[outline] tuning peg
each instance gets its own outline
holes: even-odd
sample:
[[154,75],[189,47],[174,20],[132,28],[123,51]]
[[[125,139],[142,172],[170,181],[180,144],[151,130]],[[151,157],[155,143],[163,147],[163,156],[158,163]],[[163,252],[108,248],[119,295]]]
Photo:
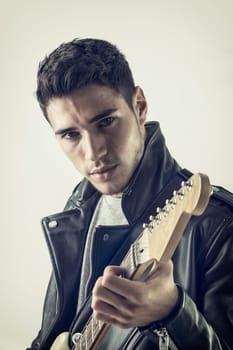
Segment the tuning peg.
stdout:
[[149,225],[149,229],[150,231],[154,229],[154,225],[155,221],[153,220],[149,223],[148,227]]
[[185,194],[185,192],[183,188],[182,188],[177,191],[177,195],[180,200],[182,200]]
[[147,229],[151,232],[152,232],[154,228],[154,224],[157,223],[157,222],[153,220],[154,221],[151,221],[148,225],[147,223],[143,223],[142,227],[144,228],[142,229]]
[[161,222],[162,218],[160,214],[158,214],[157,216],[156,214],[155,221],[158,226]]
[[174,209],[177,203],[177,201],[175,197],[173,197],[170,201],[169,199],[169,203],[172,209]]
[[167,217],[169,213],[169,210],[167,205],[165,205],[165,206],[162,210],[162,212],[165,218],[166,217]]
[[177,202],[175,197],[170,198],[172,199],[167,199],[165,203],[167,207],[168,206],[169,207],[170,205],[171,209],[174,209],[176,205]]
[[193,186],[193,184],[192,180],[189,180],[185,182],[185,186],[188,191],[192,191],[191,190]]

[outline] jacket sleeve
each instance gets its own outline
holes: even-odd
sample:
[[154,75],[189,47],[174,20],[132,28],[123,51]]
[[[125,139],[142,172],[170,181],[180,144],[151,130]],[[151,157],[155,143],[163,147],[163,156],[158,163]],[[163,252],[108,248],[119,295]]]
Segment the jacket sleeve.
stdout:
[[[199,349],[206,350],[228,350],[233,349],[233,242],[233,205],[227,206],[220,201],[213,201],[211,206],[203,218],[197,221],[195,226],[191,225],[192,233],[192,250],[187,250],[186,254],[193,254],[189,259],[196,268],[189,271],[192,283],[192,291],[194,291],[192,297],[182,284],[179,285],[179,301],[175,309],[166,319],[152,323],[145,331],[147,335],[149,330],[151,338],[155,338],[159,331],[164,332],[162,337],[168,342],[171,349],[188,350],[195,350]],[[190,266],[185,259],[185,253],[181,262],[184,265]],[[195,245],[196,254],[194,254],[194,245]]]
[[201,277],[198,281],[197,287],[199,296],[196,302],[185,292],[181,288],[181,301],[180,306],[175,316],[168,322],[166,326],[172,338],[173,338],[179,349],[203,349],[208,350],[233,349],[233,267],[233,212],[223,219],[220,227],[218,227],[213,234],[206,248],[205,253],[204,263],[198,267],[202,270],[197,272]]

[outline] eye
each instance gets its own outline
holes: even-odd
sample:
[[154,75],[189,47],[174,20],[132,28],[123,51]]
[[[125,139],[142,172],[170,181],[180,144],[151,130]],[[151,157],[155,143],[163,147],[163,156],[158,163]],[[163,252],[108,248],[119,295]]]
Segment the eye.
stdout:
[[62,135],[62,137],[63,139],[72,141],[76,140],[80,138],[80,134],[79,132],[74,130],[75,131],[68,131]]
[[107,117],[101,120],[98,125],[101,129],[102,128],[109,126],[114,122],[115,118],[113,117],[109,117],[111,116]]

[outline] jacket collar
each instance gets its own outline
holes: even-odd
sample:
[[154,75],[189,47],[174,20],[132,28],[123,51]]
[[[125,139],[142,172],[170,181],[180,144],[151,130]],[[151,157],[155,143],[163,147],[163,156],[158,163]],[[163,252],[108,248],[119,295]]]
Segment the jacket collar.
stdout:
[[168,183],[180,169],[180,168],[174,159],[173,159],[168,150],[165,143],[165,139],[162,133],[158,122],[150,122],[146,124],[147,136],[144,153],[138,167],[123,194],[122,207],[129,222],[131,222],[138,219],[149,205],[154,202],[156,198]]

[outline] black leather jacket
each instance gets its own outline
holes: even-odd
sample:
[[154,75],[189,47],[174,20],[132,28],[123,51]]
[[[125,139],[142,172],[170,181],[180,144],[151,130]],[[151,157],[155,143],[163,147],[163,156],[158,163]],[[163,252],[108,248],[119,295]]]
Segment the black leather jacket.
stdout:
[[[144,328],[138,329],[128,332],[126,339],[121,345],[116,343],[125,332],[113,330],[108,338],[109,344],[104,343],[101,349],[113,350],[122,349],[159,349],[159,342],[165,344],[168,339],[170,349],[194,350],[221,349],[233,349],[233,195],[220,187],[216,187],[205,213],[198,217],[192,217],[178,246],[173,257],[175,282],[179,285],[180,297],[176,310],[166,319]],[[76,331],[77,323],[80,328],[82,323],[86,321],[86,310],[76,322],[76,312],[80,281],[80,271],[87,231],[93,211],[100,195],[87,181],[83,180],[75,189],[66,206],[65,210],[61,213],[46,217],[42,221],[53,267],[53,271],[46,295],[41,330],[29,349],[34,350],[41,349],[49,349],[57,335],[66,330]],[[171,180],[175,178],[180,180],[187,175],[180,172],[180,168],[167,149],[158,123],[151,122],[146,125],[148,135],[144,155],[133,177],[124,192],[122,200],[122,207],[130,227],[101,227],[96,230],[93,253],[93,284],[96,277],[102,273],[104,267],[110,262],[119,263],[133,240],[141,229],[142,223],[147,221],[149,215],[154,213],[157,205],[162,206],[166,198],[171,197],[172,191]],[[118,242],[113,238],[117,231]],[[126,236],[131,239],[124,244]],[[115,257],[116,250],[119,254]]]

